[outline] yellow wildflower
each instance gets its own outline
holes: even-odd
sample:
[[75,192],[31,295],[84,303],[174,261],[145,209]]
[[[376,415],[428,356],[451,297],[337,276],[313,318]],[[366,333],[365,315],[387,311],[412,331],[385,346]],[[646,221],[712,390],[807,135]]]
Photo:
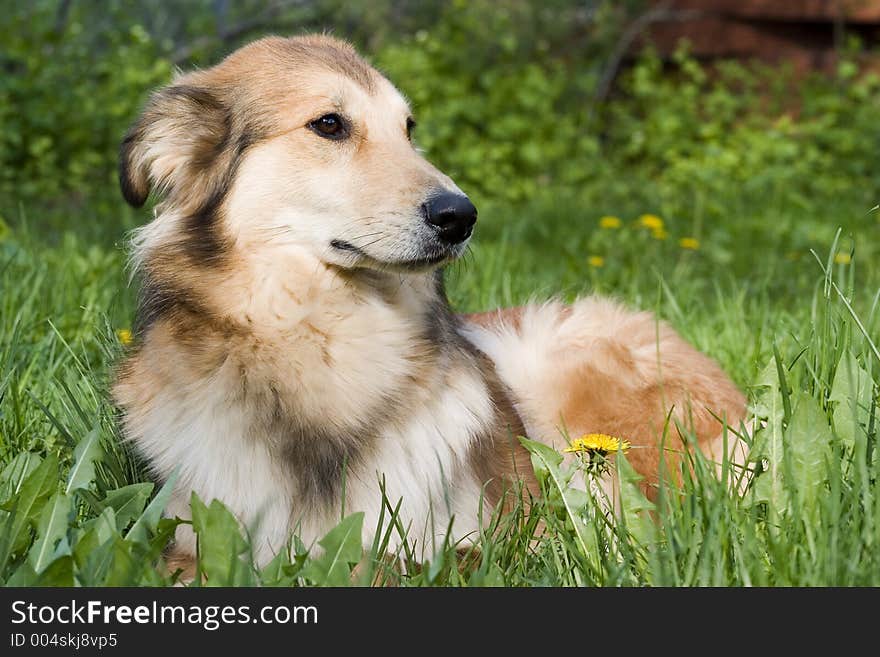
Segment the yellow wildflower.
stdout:
[[700,247],[700,242],[696,238],[690,237],[684,237],[679,240],[679,244],[681,248],[689,250],[698,250]]
[[662,230],[665,225],[663,221],[659,216],[652,214],[644,214],[639,217],[639,223],[644,227],[653,231]]
[[604,258],[601,256],[593,255],[588,258],[588,263],[591,267],[596,268],[600,268],[604,266],[605,262]]
[[624,440],[604,434],[596,433],[591,433],[583,436],[572,441],[569,447],[565,448],[563,452],[572,453],[581,453],[598,454],[603,456],[612,452],[622,451],[623,452],[627,451],[630,447],[629,441]]
[[851,263],[851,257],[849,253],[841,253],[836,254],[834,258],[834,262],[839,264],[843,264],[845,265]]
[[600,218],[599,223],[600,228],[607,229],[617,229],[621,227],[622,223],[619,217],[613,216],[604,216]]
[[115,332],[119,340],[123,345],[129,345],[132,341],[132,334],[130,330],[126,329],[120,329]]
[[655,229],[652,229],[652,234],[653,238],[659,240],[663,240],[667,239],[668,235],[667,231],[663,227]]

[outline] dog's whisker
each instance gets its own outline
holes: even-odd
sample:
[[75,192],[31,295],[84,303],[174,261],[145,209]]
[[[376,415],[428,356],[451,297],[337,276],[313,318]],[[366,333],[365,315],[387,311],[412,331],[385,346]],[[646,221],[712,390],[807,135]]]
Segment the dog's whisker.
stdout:
[[469,263],[473,263],[476,267],[476,256],[470,244],[468,244],[465,251],[463,261],[466,268]]
[[383,231],[375,231],[370,233],[366,233],[356,236],[352,237],[344,235],[341,238],[345,240],[357,246],[359,245],[353,243],[364,238],[374,237],[383,233]]
[[380,235],[379,237],[365,244],[357,245],[358,244],[353,245],[362,250],[381,242],[391,236],[387,235]]

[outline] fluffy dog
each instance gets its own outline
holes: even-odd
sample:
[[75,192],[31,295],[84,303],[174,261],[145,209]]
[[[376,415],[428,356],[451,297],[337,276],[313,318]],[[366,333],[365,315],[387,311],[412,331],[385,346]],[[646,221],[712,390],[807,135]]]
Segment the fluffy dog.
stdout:
[[[413,119],[405,98],[346,43],[326,36],[263,39],[239,49],[213,68],[184,74],[154,94],[121,145],[120,179],[124,197],[140,207],[152,190],[159,199],[154,219],[134,235],[133,262],[141,284],[135,344],[118,370],[114,388],[124,432],[161,480],[180,468],[168,514],[188,518],[190,494],[223,501],[251,531],[257,560],[264,563],[296,533],[309,545],[337,523],[341,510],[366,512],[365,539],[371,538],[381,506],[380,479],[392,503],[403,498],[401,516],[411,538],[428,545],[452,525],[457,538],[480,529],[480,505],[499,503],[515,479],[537,494],[529,459],[517,435],[561,445],[561,430],[572,436],[598,431],[631,440],[630,462],[651,481],[660,461],[660,437],[669,416],[691,427],[705,453],[719,459],[723,421],[736,428],[745,414],[744,398],[717,365],[647,313],[633,313],[606,299],[586,298],[568,306],[555,302],[461,318],[451,310],[443,289],[443,266],[462,254],[477,219],[477,210],[452,180],[427,162],[410,142]],[[175,537],[178,556],[195,555],[195,535],[183,524]]]

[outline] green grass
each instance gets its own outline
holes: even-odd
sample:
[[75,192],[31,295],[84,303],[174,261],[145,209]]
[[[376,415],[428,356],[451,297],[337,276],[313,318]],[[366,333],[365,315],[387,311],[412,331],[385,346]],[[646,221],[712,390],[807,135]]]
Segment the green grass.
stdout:
[[[534,447],[533,459],[546,491],[530,512],[498,517],[479,541],[481,557],[472,568],[458,568],[454,545],[439,545],[428,562],[402,550],[403,574],[386,566],[382,532],[374,545],[361,547],[355,538],[362,517],[351,515],[323,541],[324,555],[315,555],[294,538],[291,559],[280,557],[260,572],[249,559],[247,541],[228,512],[218,503],[196,502],[193,518],[201,540],[201,566],[211,584],[291,585],[365,583],[378,579],[413,585],[880,585],[880,465],[875,444],[880,335],[877,303],[880,274],[874,237],[880,225],[880,214],[859,201],[806,204],[783,198],[747,198],[733,193],[723,220],[701,218],[698,199],[687,218],[667,217],[668,239],[658,240],[636,222],[637,215],[654,207],[620,207],[621,229],[598,229],[599,211],[562,197],[515,207],[485,204],[471,253],[448,272],[453,305],[465,312],[555,295],[610,294],[666,318],[691,342],[717,359],[749,395],[752,408],[767,424],[754,438],[753,453],[760,472],[741,499],[695,455],[679,489],[664,488],[652,513],[621,460],[624,512],[621,522],[611,523],[593,500],[564,485],[568,474],[553,453]],[[0,579],[8,584],[153,585],[172,583],[155,568],[175,522],[159,518],[164,498],[120,441],[106,393],[113,364],[122,352],[114,331],[130,326],[133,306],[121,249],[122,229],[105,234],[104,245],[73,230],[52,238],[36,235],[19,222],[0,244]],[[681,249],[678,238],[699,237],[699,250]],[[393,534],[395,500],[390,501],[385,523]],[[588,265],[591,254],[605,258],[602,268]],[[548,529],[537,535],[539,519]]]

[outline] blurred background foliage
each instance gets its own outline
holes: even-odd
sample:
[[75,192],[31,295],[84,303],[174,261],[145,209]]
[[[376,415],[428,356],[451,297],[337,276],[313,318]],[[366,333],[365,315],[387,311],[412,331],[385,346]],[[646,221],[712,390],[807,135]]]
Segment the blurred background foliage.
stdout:
[[[688,55],[686,45],[673,57],[662,59],[648,47],[625,67],[620,67],[621,43],[646,9],[644,1],[490,0],[344,2],[340,0],[257,1],[203,0],[37,0],[6,4],[0,18],[0,216],[8,226],[27,221],[50,236],[72,226],[90,239],[115,239],[144,216],[127,209],[118,194],[115,171],[118,143],[151,89],[169,81],[176,67],[208,66],[239,45],[263,34],[325,30],[353,40],[412,100],[419,123],[416,142],[484,208],[557,203],[591,209],[591,221],[603,214],[636,214],[648,208],[665,216],[682,217],[698,227],[735,211],[743,195],[786,205],[830,203],[845,190],[850,200],[869,209],[877,200],[880,183],[873,163],[880,150],[880,80],[844,57],[835,76],[798,79],[786,69],[726,63],[707,68]],[[723,263],[723,245],[716,252]]]

